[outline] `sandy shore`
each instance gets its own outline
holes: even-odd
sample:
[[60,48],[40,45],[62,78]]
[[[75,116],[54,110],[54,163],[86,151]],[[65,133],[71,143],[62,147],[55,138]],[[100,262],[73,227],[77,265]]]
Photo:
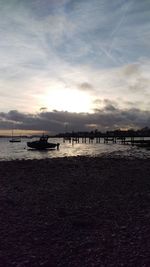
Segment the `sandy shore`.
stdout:
[[0,162],[0,261],[0,266],[9,266],[26,267],[42,266],[46,267],[61,266],[67,267],[82,266],[128,266],[144,266],[149,267],[150,259],[150,160],[139,160],[109,159],[77,157],[73,158]]

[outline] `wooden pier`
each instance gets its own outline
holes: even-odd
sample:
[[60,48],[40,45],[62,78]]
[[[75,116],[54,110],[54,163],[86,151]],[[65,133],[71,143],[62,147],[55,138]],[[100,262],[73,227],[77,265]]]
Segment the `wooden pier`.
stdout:
[[86,144],[87,143],[91,144],[95,143],[98,144],[102,143],[107,144],[111,143],[115,144],[130,145],[135,146],[133,145],[140,146],[150,146],[150,138],[149,136],[149,140],[143,138],[145,137],[141,136],[143,137],[139,136],[109,136],[105,135],[101,136],[96,136],[92,135],[86,136],[78,136],[72,135],[74,136],[69,135],[71,136],[63,136],[63,141],[64,143],[67,142],[74,144],[75,143],[77,144],[82,143]]

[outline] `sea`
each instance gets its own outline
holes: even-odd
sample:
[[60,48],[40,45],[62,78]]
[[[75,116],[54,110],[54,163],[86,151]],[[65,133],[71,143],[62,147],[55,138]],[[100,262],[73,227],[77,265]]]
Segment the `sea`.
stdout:
[[120,143],[114,143],[116,144],[110,143],[105,144],[102,138],[100,143],[96,143],[96,140],[93,140],[93,143],[82,143],[80,139],[78,143],[70,143],[67,139],[64,143],[62,138],[55,138],[49,139],[49,142],[60,143],[59,150],[44,150],[40,151],[27,148],[27,142],[32,140],[23,137],[20,143],[11,143],[8,138],[0,138],[0,161],[21,160],[35,159],[58,158],[74,156],[85,156],[94,157],[117,158],[124,158],[133,159],[137,158],[142,159],[150,158],[150,150],[143,148],[139,148],[135,146],[128,145],[124,145]]

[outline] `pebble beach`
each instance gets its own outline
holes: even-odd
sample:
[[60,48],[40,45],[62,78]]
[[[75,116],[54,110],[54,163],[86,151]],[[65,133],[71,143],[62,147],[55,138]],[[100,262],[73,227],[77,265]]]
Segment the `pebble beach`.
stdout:
[[111,266],[131,266],[146,267],[150,266],[150,191],[150,159],[131,159],[114,158],[85,157],[80,156],[76,157],[69,157],[38,160],[26,160],[0,161],[0,244],[0,266],[31,267],[37,266],[49,267],[62,266],[67,267],[92,266],[96,267]]

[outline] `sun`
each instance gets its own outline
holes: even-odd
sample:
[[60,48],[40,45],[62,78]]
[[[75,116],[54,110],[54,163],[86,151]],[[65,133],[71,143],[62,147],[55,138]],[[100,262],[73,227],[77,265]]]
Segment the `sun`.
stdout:
[[46,106],[48,109],[55,110],[73,112],[79,113],[84,112],[90,112],[91,110],[92,105],[91,104],[91,96],[86,93],[85,92],[73,89],[56,89],[50,91],[43,97],[42,101],[43,101],[42,105]]

